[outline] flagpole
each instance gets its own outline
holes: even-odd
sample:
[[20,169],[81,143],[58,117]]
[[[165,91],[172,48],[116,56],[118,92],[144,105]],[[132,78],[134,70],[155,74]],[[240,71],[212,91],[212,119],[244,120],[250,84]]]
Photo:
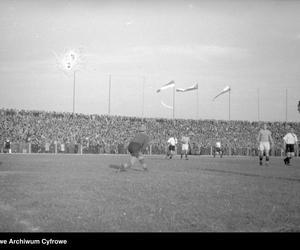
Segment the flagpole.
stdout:
[[231,88],[229,91],[229,121],[230,119],[230,96]]
[[175,86],[174,84],[173,91],[173,120],[174,122],[175,114]]
[[285,112],[285,120],[287,123],[287,119],[288,107],[288,99],[287,101],[288,95],[288,90],[286,87],[286,98],[285,99],[286,103],[285,107],[286,105]]
[[197,91],[196,95],[197,99],[197,115],[196,119],[199,119],[199,87],[197,87],[196,91]]
[[258,114],[258,121],[260,121],[260,91],[258,87],[257,92],[257,102],[258,106],[257,104],[258,110],[257,109]]
[[145,80],[145,76],[143,76],[142,91],[142,118],[144,118],[144,90]]
[[108,100],[109,98],[108,103],[108,113],[110,116],[111,102],[111,75],[109,75],[109,93]]

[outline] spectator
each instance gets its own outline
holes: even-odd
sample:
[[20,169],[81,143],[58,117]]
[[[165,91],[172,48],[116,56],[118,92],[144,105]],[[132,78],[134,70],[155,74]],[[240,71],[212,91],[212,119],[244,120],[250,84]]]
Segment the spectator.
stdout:
[[[122,153],[122,144],[125,149],[130,140],[134,137],[133,131],[137,130],[143,122],[147,124],[149,137],[152,139],[152,154],[165,154],[166,142],[170,130],[176,131],[174,136],[178,138],[185,131],[184,129],[188,127],[193,135],[191,139],[191,152],[200,154],[209,152],[210,147],[213,147],[218,138],[222,138],[222,144],[226,145],[224,151],[228,153],[230,148],[235,153],[243,152],[247,149],[251,152],[257,152],[256,137],[259,126],[257,122],[241,121],[231,121],[176,119],[175,123],[170,119],[162,119],[148,118],[143,120],[138,117],[130,117],[99,115],[91,115],[77,114],[74,116],[70,113],[65,113],[38,111],[31,111],[7,109],[0,109],[0,141],[4,142],[7,137],[14,143],[27,143],[30,137],[31,144],[35,147],[34,152],[42,152],[44,148],[50,151],[50,142],[56,141],[60,142],[65,145],[65,151],[74,152],[75,144],[77,148],[81,140],[87,148],[86,152],[112,153]],[[285,123],[279,122],[268,123],[268,127],[273,136],[275,148],[280,148],[282,143],[282,138],[286,132],[285,129]],[[289,125],[295,129],[295,134],[300,134],[300,128],[299,123],[289,123]],[[73,149],[68,148],[73,140]]]

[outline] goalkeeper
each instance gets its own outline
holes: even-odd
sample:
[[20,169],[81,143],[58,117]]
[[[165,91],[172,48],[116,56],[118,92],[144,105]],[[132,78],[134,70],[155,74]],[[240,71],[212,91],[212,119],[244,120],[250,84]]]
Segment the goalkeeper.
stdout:
[[133,166],[138,159],[139,162],[142,166],[143,170],[147,171],[148,169],[145,162],[144,157],[142,152],[146,149],[149,144],[150,140],[147,134],[146,133],[146,126],[142,125],[139,130],[139,131],[131,141],[128,146],[128,150],[130,154],[130,159],[128,163],[121,164],[121,168],[120,169],[121,171],[125,171]]

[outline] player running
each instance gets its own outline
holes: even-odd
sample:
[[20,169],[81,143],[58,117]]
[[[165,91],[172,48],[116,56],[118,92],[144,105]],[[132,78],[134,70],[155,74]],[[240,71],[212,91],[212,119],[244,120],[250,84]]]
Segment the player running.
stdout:
[[7,139],[4,146],[6,147],[4,147],[5,149],[4,153],[5,152],[11,154],[11,143],[9,139]]
[[259,145],[259,165],[262,165],[263,157],[265,153],[266,160],[266,164],[268,167],[269,163],[269,152],[272,146],[274,145],[272,136],[271,135],[271,131],[267,129],[267,124],[264,124],[263,129],[260,130],[257,138]]
[[185,155],[185,159],[188,160],[187,153],[188,155],[189,148],[189,144],[190,140],[189,137],[185,136],[182,136],[181,141],[182,145],[181,146],[181,159],[183,158],[183,154]]
[[218,153],[222,159],[223,153],[223,151],[221,146],[221,142],[219,141],[217,141],[214,148],[213,153],[213,157],[217,156],[216,155],[216,153]]
[[150,140],[147,134],[146,133],[146,126],[142,125],[139,130],[139,131],[131,141],[128,146],[128,150],[130,154],[130,158],[129,163],[121,164],[120,172],[121,171],[125,171],[133,166],[136,161],[137,159],[141,165],[144,171],[147,171],[148,169],[145,162],[142,152],[146,149],[149,144]]
[[175,147],[177,143],[177,138],[173,137],[170,137],[168,141],[167,140],[168,146],[168,148],[166,158],[172,159],[173,155],[175,155],[175,149],[176,149]]
[[284,160],[284,164],[288,166],[292,165],[290,163],[290,162],[293,156],[294,158],[295,154],[295,145],[297,148],[298,144],[298,139],[295,133],[293,128],[288,127],[289,131],[283,138],[284,144],[284,148],[286,153],[286,157]]

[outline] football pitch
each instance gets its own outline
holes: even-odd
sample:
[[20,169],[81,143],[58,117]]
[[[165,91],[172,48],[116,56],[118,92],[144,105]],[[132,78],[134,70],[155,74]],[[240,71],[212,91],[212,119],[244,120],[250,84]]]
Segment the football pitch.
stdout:
[[292,166],[285,167],[281,158],[271,158],[270,166],[258,166],[258,157],[226,157],[190,156],[188,160],[180,160],[179,155],[171,160],[164,159],[163,156],[145,156],[149,172],[140,171],[138,163],[135,168],[126,172],[117,172],[108,165],[120,164],[129,158],[125,155],[92,155],[0,154],[0,232],[257,232],[300,231],[300,158],[292,159]]

